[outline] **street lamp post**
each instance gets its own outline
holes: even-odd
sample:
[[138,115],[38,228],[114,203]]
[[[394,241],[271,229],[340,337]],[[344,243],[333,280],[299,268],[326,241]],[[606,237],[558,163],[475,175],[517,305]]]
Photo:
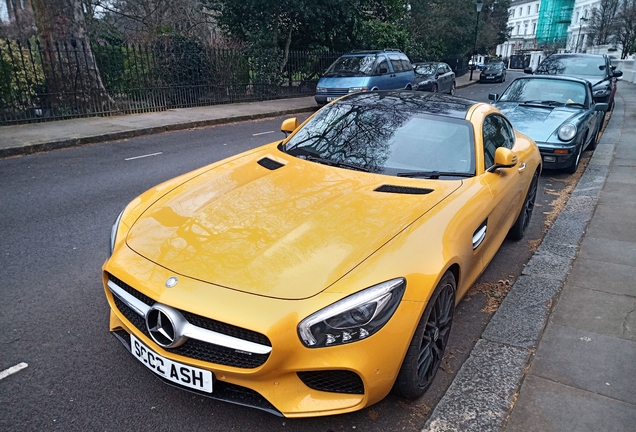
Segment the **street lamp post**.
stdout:
[[483,6],[483,0],[476,0],[476,8],[477,14],[475,30],[474,45],[472,53],[473,66],[470,70],[470,75],[469,80],[472,81],[473,79],[473,70],[477,67],[476,63],[477,63],[475,58],[476,52],[476,48],[478,32],[479,16]]
[[587,22],[588,20],[587,18],[583,17],[581,17],[579,21],[580,25],[579,26],[579,30],[576,42],[575,51],[576,54],[578,51],[579,44],[582,26],[584,21]]

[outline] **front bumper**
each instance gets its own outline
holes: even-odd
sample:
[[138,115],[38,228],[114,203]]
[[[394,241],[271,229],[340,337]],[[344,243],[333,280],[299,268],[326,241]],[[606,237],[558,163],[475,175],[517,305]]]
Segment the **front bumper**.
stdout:
[[[572,163],[575,157],[578,146],[574,144],[567,146],[556,146],[544,143],[536,143],[539,148],[543,163],[543,167],[547,169],[560,169],[569,167]],[[555,153],[555,150],[564,151],[568,152],[565,154]]]
[[[165,288],[163,283],[174,274],[121,247],[116,260],[111,259],[104,265],[103,280],[110,309],[110,330],[130,351],[130,333],[156,353],[173,361],[212,372],[214,379],[213,393],[196,392],[201,395],[256,408],[287,417],[323,416],[354,411],[377,402],[386,396],[392,387],[421,312],[424,304],[404,300],[386,326],[367,339],[344,345],[322,348],[306,348],[297,335],[297,324],[308,315],[342,297],[324,292],[311,299],[290,301],[257,296],[215,286],[181,276],[176,288]],[[247,331],[261,334],[271,341],[272,351],[263,359],[253,359],[249,354],[245,362],[213,360],[217,357],[203,357],[184,344],[178,349],[162,348],[150,337],[143,321],[130,314],[108,287],[109,278],[134,289],[136,296],[147,302],[158,302],[188,313]],[[230,353],[234,357],[246,357],[244,352]],[[144,278],[138,278],[131,274],[131,269]],[[170,385],[181,387],[169,381]]]
[[315,99],[318,105],[324,105],[345,95],[349,94],[348,90],[346,91],[333,91],[317,93],[316,92]]

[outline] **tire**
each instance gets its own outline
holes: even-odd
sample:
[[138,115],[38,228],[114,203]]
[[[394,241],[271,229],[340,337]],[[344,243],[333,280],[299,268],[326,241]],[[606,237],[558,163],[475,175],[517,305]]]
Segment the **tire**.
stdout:
[[438,85],[436,84],[434,84],[432,88],[431,92],[436,93],[438,92]]
[[456,280],[451,272],[447,271],[432,294],[417,327],[404,359],[393,388],[394,393],[405,398],[416,399],[423,395],[431,385],[441,363],[451,330],[455,305]]
[[451,95],[455,95],[455,91],[456,85],[454,81],[451,85],[451,87],[449,93]]
[[583,142],[578,145],[576,155],[570,166],[569,166],[565,168],[565,172],[572,174],[576,173],[577,170],[579,165],[581,156],[585,140],[584,138]]
[[591,150],[591,151],[595,150],[598,144],[598,140],[600,129],[601,128],[597,129],[592,139],[588,145],[586,149],[587,150]]
[[519,215],[508,234],[509,238],[517,241],[522,239],[525,235],[530,222],[535,203],[538,186],[539,171],[535,171],[529,187],[522,207]]

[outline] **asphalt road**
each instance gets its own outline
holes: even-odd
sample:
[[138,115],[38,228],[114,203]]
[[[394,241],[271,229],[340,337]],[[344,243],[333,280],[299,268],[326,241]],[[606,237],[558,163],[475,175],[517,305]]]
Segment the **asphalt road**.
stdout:
[[[492,314],[492,302],[499,300],[496,282],[516,279],[543,234],[546,220],[558,205],[558,199],[571,177],[558,172],[544,172],[535,213],[526,238],[520,242],[507,241],[467,298],[459,304],[447,355],[433,386],[423,398],[413,402],[391,396],[364,411],[334,417],[292,420],[279,418],[266,413],[197,396],[162,384],[108,333],[108,309],[100,279],[100,268],[107,255],[109,230],[119,211],[133,198],[158,183],[236,153],[282,138],[280,131],[281,118],[156,135],[0,160],[0,372],[24,362],[28,367],[0,380],[0,431],[94,430],[333,431],[350,430],[419,431],[450,383]],[[459,95],[486,102],[488,92],[501,92],[507,84],[479,84],[457,91]]]

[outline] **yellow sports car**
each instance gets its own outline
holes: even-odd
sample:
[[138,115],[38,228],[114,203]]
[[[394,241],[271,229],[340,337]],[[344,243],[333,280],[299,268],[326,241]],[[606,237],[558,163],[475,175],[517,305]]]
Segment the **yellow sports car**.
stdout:
[[110,330],[142,364],[165,382],[202,395],[258,408],[287,417],[330,415],[355,411],[379,401],[392,391],[407,398],[418,398],[431,385],[448,341],[455,305],[487,266],[507,235],[518,240],[525,234],[533,209],[542,162],[533,140],[514,131],[507,119],[493,106],[441,94],[401,91],[350,94],[322,108],[299,127],[296,118],[283,121],[282,130],[290,134],[287,138],[204,167],[153,188],[131,202],[118,217],[111,231],[111,255],[103,266],[103,281],[110,308]]

